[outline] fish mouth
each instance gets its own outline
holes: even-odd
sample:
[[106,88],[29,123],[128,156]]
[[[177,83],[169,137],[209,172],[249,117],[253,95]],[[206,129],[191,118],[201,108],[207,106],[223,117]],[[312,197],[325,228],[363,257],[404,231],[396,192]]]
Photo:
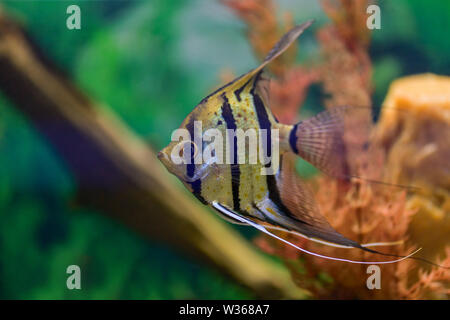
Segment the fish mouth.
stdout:
[[168,172],[174,175],[180,179],[180,180],[184,181],[182,177],[180,177],[180,175],[176,166],[175,166],[166,152],[164,152],[164,148],[163,150],[158,152],[157,155],[157,157],[159,160],[161,162]]
[[157,158],[165,165],[167,165],[169,161],[169,158],[165,152],[161,151],[160,150],[157,154]]

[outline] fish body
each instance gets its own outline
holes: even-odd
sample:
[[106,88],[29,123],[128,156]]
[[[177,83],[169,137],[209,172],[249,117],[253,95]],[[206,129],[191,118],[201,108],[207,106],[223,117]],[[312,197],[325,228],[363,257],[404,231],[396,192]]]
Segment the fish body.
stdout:
[[[304,236],[350,247],[359,247],[358,243],[344,237],[334,230],[319,212],[311,193],[303,182],[296,176],[293,166],[293,154],[300,155],[313,164],[324,170],[338,168],[338,161],[332,162],[329,153],[340,145],[335,138],[340,124],[339,112],[325,112],[296,125],[280,124],[270,111],[268,95],[268,81],[263,74],[264,67],[283,52],[312,23],[309,21],[292,29],[281,39],[269,53],[261,65],[220,88],[202,100],[185,119],[179,128],[189,131],[192,146],[190,163],[176,165],[170,160],[178,141],[173,141],[159,153],[158,157],[172,174],[177,176],[194,195],[203,203],[211,206],[221,215],[228,220],[245,224],[247,220],[235,219],[233,214],[265,225],[294,231]],[[260,135],[263,130],[266,134],[267,141],[264,146],[258,144],[258,154],[264,148],[264,152],[270,159],[270,163],[257,162],[250,165],[247,154],[245,163],[238,163],[237,159],[241,153],[246,154],[246,148],[239,148],[235,138],[232,155],[231,163],[195,163],[195,150],[205,146],[205,141],[194,141],[196,122],[200,122],[202,133],[214,127],[225,138],[230,130],[244,130],[252,129]],[[279,165],[273,174],[261,174],[262,170],[271,166],[275,159],[271,156],[275,151],[271,142],[273,132],[277,132],[277,148],[276,159]],[[223,148],[223,153],[231,152]]]
[[[187,118],[181,127],[187,128],[193,134],[193,122],[201,119],[204,128],[212,127],[221,131],[223,137],[227,137],[227,130],[235,130],[239,128],[244,131],[253,128],[257,134],[262,129],[270,130],[277,129],[283,132],[291,131],[292,126],[277,123],[274,117],[264,102],[258,87],[263,80],[259,79],[261,75],[253,77],[248,82],[238,81],[227,86],[203,100]],[[268,196],[269,190],[266,177],[260,173],[264,166],[260,161],[254,164],[248,164],[248,156],[245,149],[239,149],[235,140],[234,147],[234,158],[231,164],[219,164],[215,166],[208,166],[204,170],[209,170],[208,174],[203,174],[203,179],[184,183],[203,203],[210,203],[217,201],[234,210],[253,217],[262,217],[256,210],[253,205],[262,201]],[[202,166],[191,165],[186,166],[187,175],[203,168]],[[237,158],[243,152],[247,160],[242,164],[237,164]],[[289,151],[283,149],[282,152]]]

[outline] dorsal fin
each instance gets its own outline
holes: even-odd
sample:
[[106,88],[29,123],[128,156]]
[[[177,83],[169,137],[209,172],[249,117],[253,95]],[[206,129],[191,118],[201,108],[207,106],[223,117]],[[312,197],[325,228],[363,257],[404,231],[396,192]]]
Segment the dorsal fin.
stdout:
[[207,99],[212,96],[220,93],[225,90],[230,91],[243,90],[246,86],[250,84],[255,88],[261,96],[265,105],[268,106],[268,98],[267,94],[268,90],[268,83],[267,78],[263,77],[261,73],[265,66],[283,53],[303,32],[307,28],[314,22],[314,20],[310,20],[302,24],[295,26],[282,37],[269,52],[260,65],[256,68],[244,74],[222,87],[218,89],[206,98]]
[[[310,20],[302,24],[295,26],[282,37],[269,52],[260,65],[256,68],[252,70],[233,81],[232,87],[236,89],[249,82],[250,82],[250,79],[260,74],[260,71],[264,69],[264,67],[287,50],[290,46],[303,32],[306,29],[314,22],[314,20]],[[264,77],[258,76],[257,82],[266,80]]]

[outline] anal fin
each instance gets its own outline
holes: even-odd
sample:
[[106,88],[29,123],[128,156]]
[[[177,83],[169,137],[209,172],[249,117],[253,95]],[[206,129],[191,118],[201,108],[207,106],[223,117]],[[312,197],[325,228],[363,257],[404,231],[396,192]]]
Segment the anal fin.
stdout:
[[385,261],[358,261],[346,259],[327,256],[312,252],[298,246],[282,238],[267,230],[263,225],[259,224],[252,220],[237,213],[216,201],[213,201],[212,206],[217,210],[229,217],[240,222],[242,224],[249,225],[270,236],[271,237],[276,239],[305,253],[318,257],[330,260],[346,262],[356,264],[387,264],[399,262],[406,259],[410,257],[420,250],[419,249],[408,255],[401,258],[395,260]]

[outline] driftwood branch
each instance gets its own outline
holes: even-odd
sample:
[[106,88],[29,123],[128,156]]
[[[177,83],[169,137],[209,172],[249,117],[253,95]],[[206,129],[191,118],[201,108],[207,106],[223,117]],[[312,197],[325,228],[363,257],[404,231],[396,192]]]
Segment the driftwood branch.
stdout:
[[80,204],[94,208],[123,223],[147,237],[169,243],[187,254],[208,263],[249,289],[259,298],[306,298],[308,294],[294,285],[287,271],[270,261],[236,232],[214,216],[202,205],[173,183],[173,178],[167,174],[148,145],[131,132],[107,107],[101,107],[81,93],[40,51],[20,25],[5,15],[0,9],[0,89],[46,139],[67,164],[78,185],[78,200]]

